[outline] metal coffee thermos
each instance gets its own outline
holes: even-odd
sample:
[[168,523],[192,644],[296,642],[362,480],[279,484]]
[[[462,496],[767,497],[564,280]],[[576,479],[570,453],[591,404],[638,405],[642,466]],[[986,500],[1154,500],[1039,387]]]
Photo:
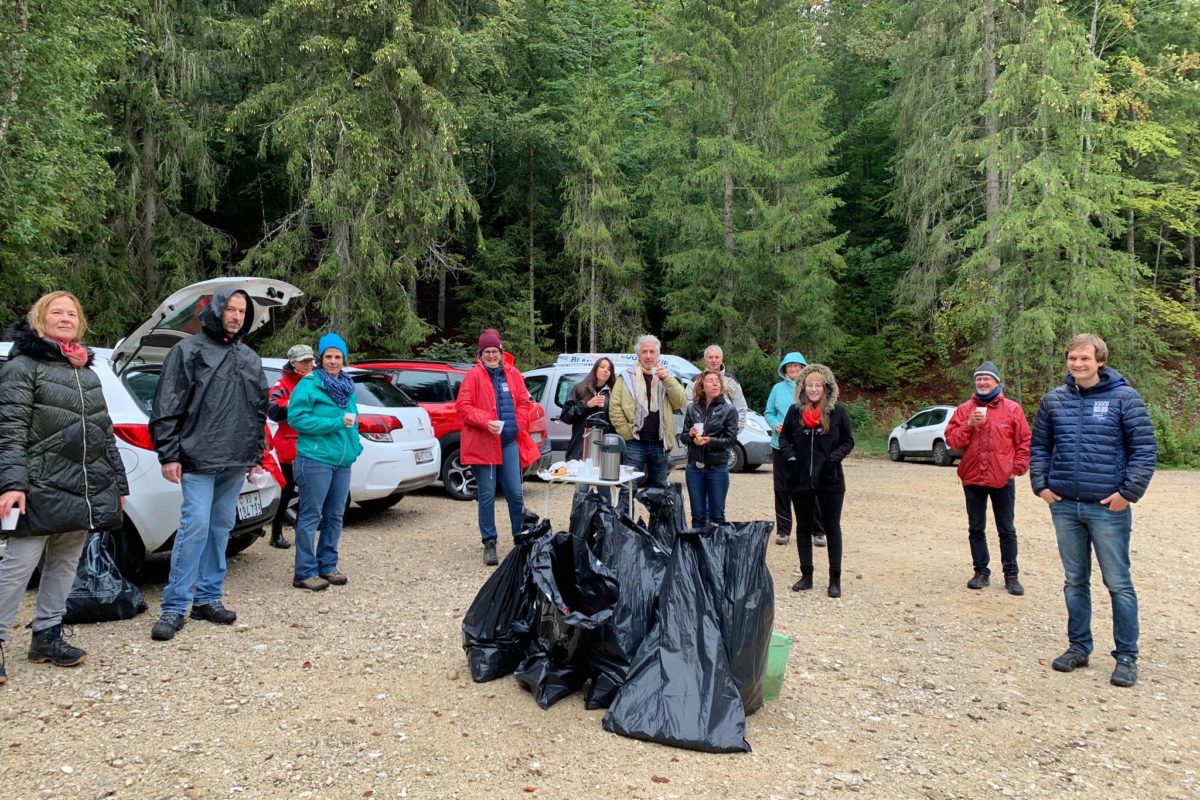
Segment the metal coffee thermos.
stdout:
[[586,430],[583,439],[583,462],[598,466],[600,460],[601,450],[601,445],[604,434],[600,428],[593,427]]
[[624,449],[624,441],[618,434],[605,434],[601,445],[600,476],[601,480],[614,481],[619,479],[621,459]]

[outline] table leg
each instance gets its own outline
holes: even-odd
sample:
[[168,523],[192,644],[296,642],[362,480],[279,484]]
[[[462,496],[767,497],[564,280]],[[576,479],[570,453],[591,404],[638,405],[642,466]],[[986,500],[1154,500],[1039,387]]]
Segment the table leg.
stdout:
[[548,518],[550,506],[550,494],[553,483],[553,481],[547,481],[544,500],[544,508],[543,519]]

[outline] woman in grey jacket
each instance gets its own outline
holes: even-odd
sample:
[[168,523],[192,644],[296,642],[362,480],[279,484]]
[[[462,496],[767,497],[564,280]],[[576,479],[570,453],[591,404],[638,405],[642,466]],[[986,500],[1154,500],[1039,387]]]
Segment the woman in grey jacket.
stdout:
[[5,556],[0,563],[0,685],[7,680],[2,650],[31,574],[44,556],[28,660],[71,667],[83,662],[87,653],[63,640],[61,622],[88,530],[119,527],[128,485],[98,376],[91,368],[92,352],[79,343],[88,326],[77,297],[60,291],[47,294],[35,303],[26,320],[12,330],[15,342],[8,362],[0,372],[0,520],[17,511],[15,527],[2,533],[8,538]]

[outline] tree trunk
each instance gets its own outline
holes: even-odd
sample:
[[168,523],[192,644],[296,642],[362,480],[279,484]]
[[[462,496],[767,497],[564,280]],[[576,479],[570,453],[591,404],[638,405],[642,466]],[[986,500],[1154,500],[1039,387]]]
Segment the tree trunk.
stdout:
[[535,149],[531,146],[529,150],[527,210],[528,223],[527,228],[527,252],[528,274],[529,308],[529,324],[530,346],[529,352],[530,356],[536,351],[535,310],[534,290],[535,286],[534,229],[534,180],[535,176],[534,165]]
[[[140,119],[141,128],[137,133],[140,152],[138,199],[138,226],[135,233],[134,254],[138,270],[142,277],[142,296],[146,298],[159,298],[155,238],[158,211],[155,178],[158,159],[158,147],[156,134],[151,121],[144,114]],[[147,53],[138,56],[138,74],[144,83],[155,83],[152,59]]]
[[[727,143],[724,158],[722,222],[724,231],[723,242],[724,250],[730,267],[721,280],[721,301],[724,307],[723,314],[722,347],[729,348],[733,338],[733,327],[732,314],[727,312],[733,307],[734,281],[735,242],[734,217],[734,186],[732,172],[732,156],[731,147]],[[731,143],[736,135],[736,127],[733,117],[734,109],[733,99],[728,99],[725,105],[725,135]]]
[[27,32],[29,16],[27,0],[16,0],[12,19],[17,36],[8,40],[4,49],[7,53],[6,59],[9,76],[9,88],[4,94],[0,107],[4,110],[0,117],[0,145],[2,145],[13,120],[13,116],[20,96],[21,83],[23,79],[22,62],[25,52],[23,41],[19,36]]
[[445,326],[446,296],[447,282],[447,271],[443,269],[439,273],[438,288],[438,295],[436,317],[436,323],[439,330],[444,332]]
[[1197,276],[1196,253],[1196,239],[1194,235],[1187,236],[1187,251],[1189,282],[1190,308],[1194,314],[1197,309]]
[[[992,109],[986,113],[984,123],[988,146],[985,167],[985,209],[988,226],[985,238],[985,245],[993,255],[986,267],[989,284],[994,288],[998,279],[1001,266],[999,255],[995,250],[998,237],[997,225],[1000,212],[1000,186],[997,145],[999,122],[996,114]],[[983,84],[984,102],[989,103],[992,97],[997,76],[996,9],[989,1],[982,9],[984,20],[983,63]],[[1004,333],[1004,310],[993,306],[988,328],[988,354],[993,355],[999,352]]]

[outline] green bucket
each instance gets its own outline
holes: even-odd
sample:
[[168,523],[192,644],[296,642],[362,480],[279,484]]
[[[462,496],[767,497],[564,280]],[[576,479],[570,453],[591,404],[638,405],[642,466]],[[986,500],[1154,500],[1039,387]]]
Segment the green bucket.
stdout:
[[771,701],[779,698],[789,655],[793,642],[793,638],[777,632],[773,632],[769,646],[765,681],[763,697],[764,701]]

